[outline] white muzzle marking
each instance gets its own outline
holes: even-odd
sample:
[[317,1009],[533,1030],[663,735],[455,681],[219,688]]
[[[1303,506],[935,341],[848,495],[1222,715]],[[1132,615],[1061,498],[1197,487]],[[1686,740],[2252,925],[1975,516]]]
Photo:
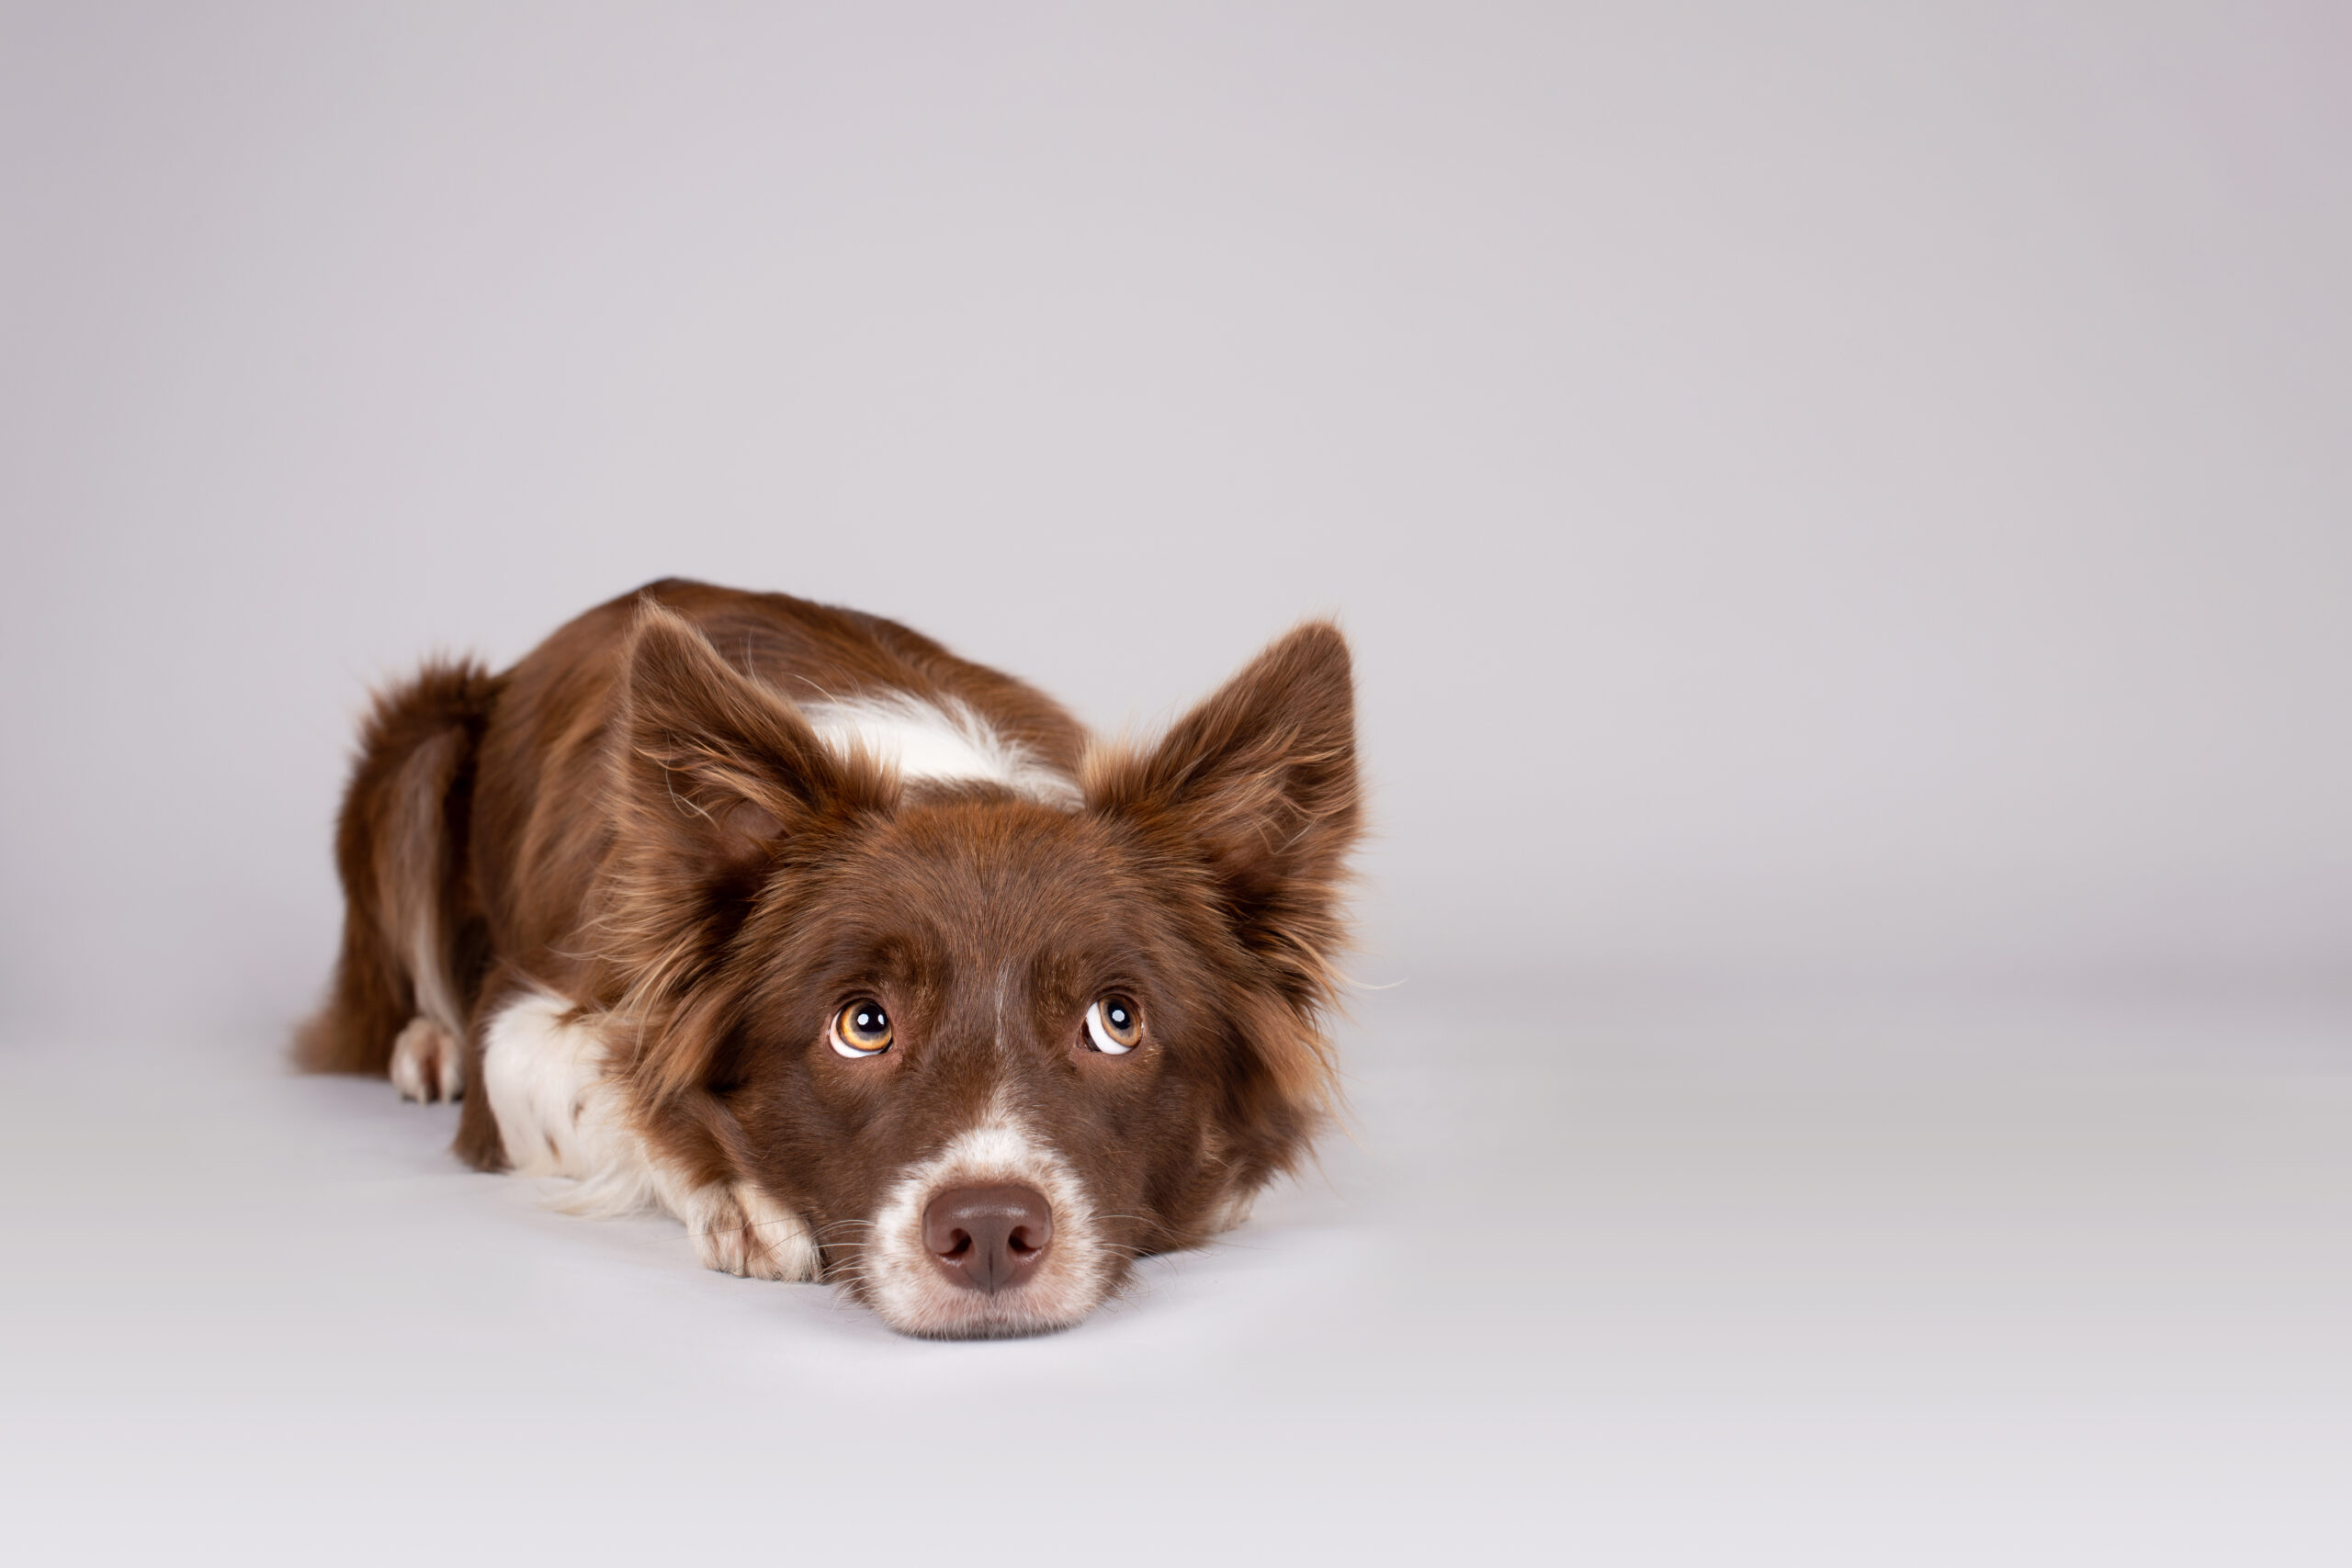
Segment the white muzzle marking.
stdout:
[[[1085,1316],[1105,1295],[1116,1270],[1082,1184],[1057,1153],[1032,1137],[998,1105],[982,1122],[961,1134],[938,1155],[906,1171],[884,1201],[858,1266],[870,1304],[891,1326],[907,1334],[940,1337],[991,1337],[1039,1333],[1067,1326]],[[958,1285],[933,1261],[923,1234],[924,1213],[934,1197],[958,1187],[1022,1184],[1044,1197],[1052,1211],[1053,1237],[1034,1275],[1018,1285],[991,1293]]]

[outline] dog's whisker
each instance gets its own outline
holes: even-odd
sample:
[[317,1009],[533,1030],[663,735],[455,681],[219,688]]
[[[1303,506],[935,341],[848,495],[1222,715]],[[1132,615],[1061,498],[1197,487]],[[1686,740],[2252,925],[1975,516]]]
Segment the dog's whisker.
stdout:
[[[1334,626],[1302,625],[1157,740],[1096,742],[1051,698],[887,622],[786,597],[666,580],[584,614],[506,671],[445,660],[376,694],[340,816],[337,863],[350,868],[340,972],[300,1052],[312,1069],[380,1071],[389,1046],[400,1087],[448,1099],[471,1087],[458,1148],[469,1164],[571,1185],[563,1204],[578,1213],[670,1213],[710,1268],[837,1286],[910,1335],[980,1336],[1057,1329],[1139,1288],[1134,1263],[1241,1215],[1269,1170],[1304,1166],[1342,1100],[1327,1023],[1343,998],[1344,891],[1360,820],[1351,655]],[[1194,1136],[1117,1136],[1113,1107],[1156,1095]],[[1168,1212],[1095,1212],[1095,1195],[1208,1190],[1203,1201]],[[839,1027],[853,1004],[882,1021],[857,1049]],[[792,1172],[794,1198],[770,1191],[758,1170]],[[753,1021],[794,1020],[776,1039],[756,1040]],[[1164,1065],[1191,1058],[1224,1065],[1170,1077]],[[1057,1238],[1031,1248],[1023,1224]]]

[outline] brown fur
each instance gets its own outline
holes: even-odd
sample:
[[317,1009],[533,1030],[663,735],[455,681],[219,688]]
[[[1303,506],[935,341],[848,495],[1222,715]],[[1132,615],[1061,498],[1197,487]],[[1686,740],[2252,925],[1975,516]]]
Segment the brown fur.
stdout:
[[[608,1043],[635,1127],[689,1182],[751,1182],[824,1239],[855,1235],[897,1179],[997,1103],[1013,1103],[1082,1177],[1121,1256],[1197,1244],[1223,1213],[1300,1157],[1322,1118],[1334,1079],[1322,1019],[1332,1002],[1346,858],[1360,830],[1349,657],[1334,627],[1310,623],[1281,640],[1148,750],[1091,748],[1074,719],[1044,695],[888,621],[789,598],[669,581],[590,610],[496,678],[469,665],[439,666],[380,698],[367,725],[337,841],[347,905],[343,953],[327,1009],[302,1033],[299,1059],[314,1069],[383,1072],[394,1034],[435,995],[435,978],[414,974],[418,931],[429,931],[466,1043],[466,1082],[479,1084],[485,1022],[526,985],[566,998]],[[820,743],[797,704],[892,693],[959,701],[1075,788],[1069,809],[989,784],[901,780],[883,762]],[[824,1043],[834,1011],[860,994],[886,1002],[899,1039],[882,1056],[844,1061]],[[1124,1056],[1091,1051],[1078,1021],[1108,987],[1142,1002],[1147,1043]],[[487,1094],[467,1097],[457,1149],[479,1168],[505,1163]],[[824,1261],[859,1291],[854,1243],[827,1240]]]
[[460,1004],[468,1002],[484,942],[466,866],[474,760],[500,682],[474,663],[430,662],[414,680],[379,693],[362,727],[359,751],[338,822],[335,858],[347,901],[342,942],[328,1004],[297,1035],[296,1060],[307,1071],[382,1074],[387,1070],[393,1036],[421,1010],[405,942],[416,920],[428,916],[436,920],[445,965],[458,981]]

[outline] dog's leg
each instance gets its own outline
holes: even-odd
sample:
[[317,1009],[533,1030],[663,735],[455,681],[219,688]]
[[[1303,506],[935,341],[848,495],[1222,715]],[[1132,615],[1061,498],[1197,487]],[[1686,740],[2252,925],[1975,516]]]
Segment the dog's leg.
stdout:
[[725,1170],[706,1131],[688,1123],[674,1129],[700,1157],[693,1160],[649,1144],[628,1113],[620,1089],[606,1077],[607,1047],[593,1021],[577,1017],[561,998],[540,991],[526,991],[495,1011],[483,1032],[481,1098],[494,1115],[504,1156],[522,1175],[574,1179],[579,1184],[557,1201],[571,1213],[611,1215],[658,1207],[684,1221],[704,1266],[737,1276],[790,1281],[812,1280],[819,1275],[819,1251],[804,1221],[750,1181],[708,1173]]
[[[700,1260],[706,1268],[741,1277],[796,1282],[813,1280],[819,1277],[820,1258],[812,1235],[800,1218],[775,1202],[751,1182],[712,1183],[695,1189],[661,1192],[662,1201],[685,1223]],[[672,1184],[657,1180],[657,1191]]]
[[458,1100],[465,1089],[460,1045],[443,1026],[421,1015],[412,1020],[394,1041],[389,1070],[390,1078],[404,1099],[421,1102]]
[[1207,1225],[1210,1235],[1223,1234],[1238,1228],[1247,1223],[1251,1215],[1258,1191],[1255,1188],[1227,1191],[1212,1212]]
[[495,680],[471,664],[436,664],[409,682],[380,691],[361,735],[361,749],[339,818],[336,856],[346,901],[342,950],[326,1004],[298,1035],[295,1059],[308,1071],[393,1073],[396,1043],[406,1043],[411,1070],[401,1088],[413,1098],[429,1099],[456,1092],[436,1064],[456,1055],[413,1035],[426,1019],[451,1041],[460,1036],[480,964],[473,951],[481,921],[471,911],[462,856],[475,740],[495,691]]

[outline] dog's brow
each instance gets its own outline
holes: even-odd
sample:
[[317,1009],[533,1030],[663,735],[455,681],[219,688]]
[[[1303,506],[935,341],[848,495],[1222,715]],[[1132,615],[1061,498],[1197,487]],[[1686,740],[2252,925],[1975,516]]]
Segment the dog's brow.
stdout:
[[1012,967],[1010,960],[1000,964],[996,980],[994,1001],[995,1023],[995,1046],[1001,1058],[1005,1052],[1004,1031],[1004,1015]]

